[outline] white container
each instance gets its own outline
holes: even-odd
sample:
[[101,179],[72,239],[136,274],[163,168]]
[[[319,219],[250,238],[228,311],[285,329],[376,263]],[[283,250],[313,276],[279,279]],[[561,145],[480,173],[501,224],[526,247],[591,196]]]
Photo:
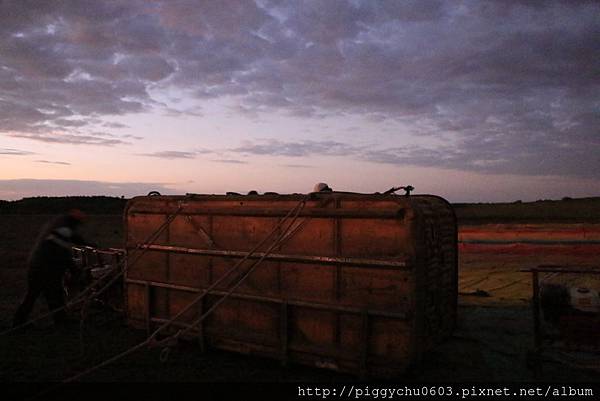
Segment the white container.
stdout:
[[585,312],[600,313],[600,297],[598,291],[589,288],[581,287],[571,287],[570,289],[571,305],[573,308]]

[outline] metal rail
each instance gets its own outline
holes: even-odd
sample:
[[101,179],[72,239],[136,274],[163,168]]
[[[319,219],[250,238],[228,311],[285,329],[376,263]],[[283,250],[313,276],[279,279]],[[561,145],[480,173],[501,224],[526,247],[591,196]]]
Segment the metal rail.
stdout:
[[493,245],[527,244],[530,245],[600,245],[600,240],[547,240],[525,239],[499,240],[469,239],[459,239],[458,242],[462,244],[470,244]]
[[[405,208],[401,208],[385,210],[377,209],[340,209],[310,208],[302,210],[299,214],[299,217],[343,218],[387,219],[403,219],[405,214]],[[274,209],[252,208],[240,206],[239,208],[203,208],[191,211],[186,211],[185,215],[199,215],[247,217],[283,217],[287,214],[288,210],[282,209]],[[131,209],[128,213],[132,215],[138,214],[149,215],[163,215],[168,212],[163,209],[161,210],[139,210]]]
[[[324,310],[335,311],[353,314],[361,314],[365,313],[370,316],[384,317],[402,320],[408,320],[411,314],[407,312],[392,312],[377,310],[365,310],[360,308],[336,305],[292,300],[283,300],[278,298],[237,293],[231,293],[230,298],[279,304],[286,303],[290,306],[296,306]],[[156,287],[188,292],[197,293],[205,292],[204,289],[192,287],[176,285],[165,283],[147,281],[143,280],[127,279],[125,283],[152,287]],[[212,290],[205,293],[208,295],[222,296],[226,294],[226,291]]]
[[139,244],[135,246],[143,249],[171,253],[192,254],[197,255],[221,257],[236,258],[261,259],[280,262],[312,263],[317,264],[336,265],[366,267],[373,267],[393,269],[409,269],[411,265],[404,260],[390,260],[359,258],[344,257],[322,256],[299,255],[256,252],[249,254],[248,252],[240,251],[205,249],[190,248],[174,246],[158,245],[147,245]]
[[600,274],[600,268],[595,267],[585,268],[581,266],[574,266],[570,267],[568,266],[548,265],[541,265],[537,267],[528,268],[519,270],[520,272],[543,273],[563,273],[567,274],[571,273],[578,274]]

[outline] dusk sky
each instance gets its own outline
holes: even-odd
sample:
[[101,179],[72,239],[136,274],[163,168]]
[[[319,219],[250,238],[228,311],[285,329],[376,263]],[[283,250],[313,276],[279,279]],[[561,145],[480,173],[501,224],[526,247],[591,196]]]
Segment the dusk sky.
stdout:
[[528,1],[330,0],[314,1],[278,0],[52,1],[0,0],[0,200],[42,195],[142,195],[153,189],[166,194],[272,191],[282,193],[309,192],[316,182],[327,182],[335,191],[382,192],[393,186],[412,184],[418,193],[434,193],[453,201],[508,201],[600,196],[600,1]]

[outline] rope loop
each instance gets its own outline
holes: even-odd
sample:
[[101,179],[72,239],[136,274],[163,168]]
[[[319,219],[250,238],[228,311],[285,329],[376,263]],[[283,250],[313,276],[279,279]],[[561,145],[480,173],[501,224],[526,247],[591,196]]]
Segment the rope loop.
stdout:
[[170,347],[166,347],[161,350],[159,358],[160,362],[164,364],[165,363],[168,361],[170,355],[171,349]]

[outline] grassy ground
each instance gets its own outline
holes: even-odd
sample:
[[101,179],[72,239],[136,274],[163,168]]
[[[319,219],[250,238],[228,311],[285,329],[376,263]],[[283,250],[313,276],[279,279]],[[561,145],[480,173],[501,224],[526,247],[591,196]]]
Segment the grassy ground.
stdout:
[[461,224],[508,223],[512,222],[523,223],[582,223],[589,223],[600,222],[600,197],[591,198],[555,200],[542,200],[534,202],[495,203],[459,204],[453,204],[460,225]]

